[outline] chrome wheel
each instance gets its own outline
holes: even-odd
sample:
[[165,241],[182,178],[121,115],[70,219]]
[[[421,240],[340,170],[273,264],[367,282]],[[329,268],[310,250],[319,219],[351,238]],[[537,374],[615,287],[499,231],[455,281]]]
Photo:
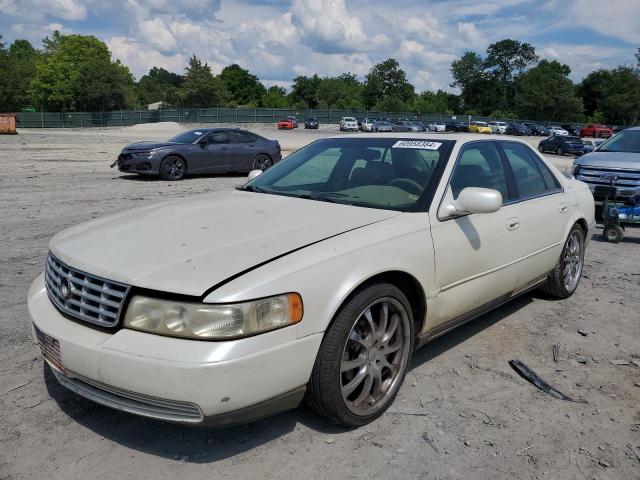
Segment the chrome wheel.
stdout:
[[163,178],[170,180],[179,180],[184,176],[186,168],[185,161],[178,157],[170,157],[165,159],[162,165],[162,170]]
[[384,406],[388,398],[394,396],[402,380],[409,356],[411,343],[409,317],[403,305],[394,298],[386,297],[374,301],[363,310],[350,330],[343,352],[340,368],[340,382],[342,397],[349,411],[356,415],[370,415]]
[[271,165],[271,159],[266,155],[259,155],[254,159],[253,168],[255,170],[259,170],[257,169],[264,171],[268,169]]
[[567,291],[571,292],[576,288],[581,276],[583,265],[584,256],[583,243],[583,239],[580,231],[574,230],[570,235],[565,245],[563,263],[563,279],[564,285]]

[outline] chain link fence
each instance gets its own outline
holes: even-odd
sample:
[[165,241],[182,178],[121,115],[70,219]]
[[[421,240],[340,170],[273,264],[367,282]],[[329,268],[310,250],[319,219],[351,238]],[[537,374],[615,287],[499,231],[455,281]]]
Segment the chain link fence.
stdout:
[[238,108],[214,108],[140,110],[128,110],[104,112],[19,112],[15,114],[18,128],[80,128],[103,127],[121,127],[139,124],[165,122],[174,122],[187,124],[246,123],[274,123],[289,116],[294,116],[301,122],[310,117],[316,117],[320,124],[337,124],[344,115],[359,118],[383,118],[392,120],[405,119],[421,121],[426,124],[434,122],[448,122],[456,120],[468,123],[472,121],[504,121],[512,123],[535,123],[547,126],[553,123],[509,118],[494,118],[464,115],[455,116],[443,114],[416,114],[409,112],[392,112],[306,109]]

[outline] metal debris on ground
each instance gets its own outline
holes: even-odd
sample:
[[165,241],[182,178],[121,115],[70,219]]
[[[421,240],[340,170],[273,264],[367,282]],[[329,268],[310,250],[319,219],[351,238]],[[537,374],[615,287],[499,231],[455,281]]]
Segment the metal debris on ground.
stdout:
[[639,461],[640,461],[640,448],[632,446],[633,445],[628,444],[628,446],[629,448]]
[[543,380],[532,370],[518,359],[514,359],[509,361],[510,366],[525,379],[547,394],[557,399],[579,403],[588,403],[584,400],[576,400],[566,395],[549,385]]
[[620,359],[614,359],[616,360],[611,360],[611,362],[610,363],[614,365],[630,365],[630,363],[628,360]]
[[425,431],[422,435],[423,440],[437,453],[439,453],[439,452],[434,442],[433,441]]
[[553,357],[553,361],[556,363],[558,363],[559,359],[559,345],[557,344],[555,345],[553,345],[552,350]]

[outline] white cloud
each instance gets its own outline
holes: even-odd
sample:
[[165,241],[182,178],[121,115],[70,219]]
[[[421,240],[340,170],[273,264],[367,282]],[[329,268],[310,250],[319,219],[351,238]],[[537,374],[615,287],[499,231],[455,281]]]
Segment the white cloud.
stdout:
[[640,43],[640,1],[636,0],[573,0],[570,12],[566,19],[586,26],[606,36],[620,39],[630,43]]
[[108,47],[114,57],[120,60],[139,76],[146,73],[154,66],[164,68],[170,71],[182,73],[186,62],[184,56],[180,54],[166,55],[145,45],[141,44],[129,38],[121,37],[113,37],[106,41]]
[[470,47],[474,49],[478,49],[482,48],[488,44],[487,40],[483,33],[479,30],[473,22],[457,22],[457,28],[458,32],[463,38],[465,40],[471,44]]
[[347,10],[345,0],[293,0],[291,11],[294,24],[298,26],[301,31],[301,40],[316,51],[327,53],[360,50],[366,47],[367,38],[363,30],[362,23],[358,17],[350,15]]
[[[107,42],[114,56],[127,64],[138,78],[154,65],[182,73],[189,57],[195,54],[218,72],[226,65],[237,63],[255,74],[267,85],[289,85],[294,76],[318,74],[324,76],[352,72],[362,79],[373,65],[387,58],[397,58],[418,90],[450,87],[450,62],[466,50],[483,51],[489,43],[505,38],[511,38],[532,43],[542,56],[556,59],[570,65],[576,80],[595,68],[610,68],[626,61],[632,61],[636,46],[640,43],[640,0],[486,0],[432,0],[428,2],[412,0],[376,1],[348,0],[292,0],[288,2],[239,0],[0,0],[0,32],[5,35],[5,43],[23,37],[36,44],[54,29],[65,32],[92,34]],[[589,45],[581,44],[581,38],[589,38]],[[597,41],[602,35],[611,40]]]
[[149,20],[141,21],[137,26],[141,39],[146,40],[146,42],[164,52],[171,52],[177,50],[177,43],[171,31],[161,18],[156,18]]

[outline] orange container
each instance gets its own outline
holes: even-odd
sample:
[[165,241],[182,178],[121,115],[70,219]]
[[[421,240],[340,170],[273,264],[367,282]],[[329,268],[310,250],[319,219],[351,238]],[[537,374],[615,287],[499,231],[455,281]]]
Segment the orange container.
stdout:
[[16,119],[15,115],[11,114],[0,114],[0,134],[17,134],[16,127]]

